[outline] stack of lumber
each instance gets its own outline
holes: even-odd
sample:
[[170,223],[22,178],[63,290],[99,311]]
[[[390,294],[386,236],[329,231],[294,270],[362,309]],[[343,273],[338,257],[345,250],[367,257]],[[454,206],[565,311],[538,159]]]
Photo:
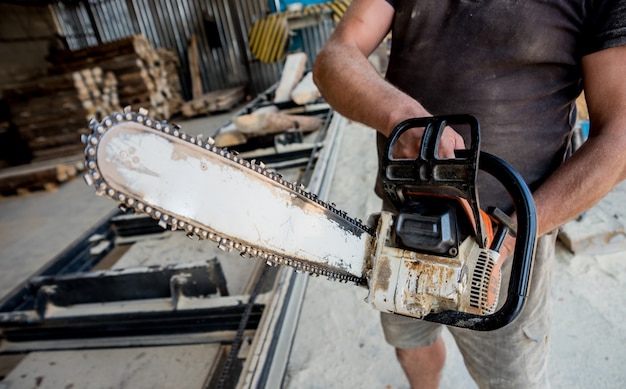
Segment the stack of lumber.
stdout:
[[84,147],[80,141],[80,135],[87,132],[86,127],[90,118],[103,116],[120,109],[117,92],[117,82],[114,75],[97,67],[94,67],[35,79],[10,86],[2,91],[9,107],[11,121],[17,130],[21,139],[27,144],[34,160],[45,160],[79,153]]
[[164,76],[168,85],[162,90],[166,94],[166,98],[169,104],[169,109],[170,113],[168,118],[181,112],[182,106],[184,99],[182,95],[181,83],[179,75],[180,65],[180,59],[175,51],[161,48],[157,50],[163,62],[164,68],[166,72]]
[[104,44],[73,51],[68,50],[52,53],[49,57],[53,71],[60,72],[73,71],[96,65],[104,70],[113,72],[118,81],[118,87],[119,101],[122,106],[130,106],[135,110],[142,108],[148,109],[153,117],[160,119],[168,119],[179,111],[180,100],[180,83],[176,70],[176,63],[172,64],[172,54],[154,49],[146,38],[141,35],[135,35],[130,37]]

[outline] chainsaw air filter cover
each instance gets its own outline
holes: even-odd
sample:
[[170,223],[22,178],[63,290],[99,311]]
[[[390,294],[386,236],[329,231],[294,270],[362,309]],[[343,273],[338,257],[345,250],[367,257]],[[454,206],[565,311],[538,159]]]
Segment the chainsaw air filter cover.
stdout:
[[457,255],[459,243],[459,233],[455,206],[448,201],[439,201],[430,201],[412,202],[399,212],[395,229],[396,236],[401,246],[420,252],[453,257]]

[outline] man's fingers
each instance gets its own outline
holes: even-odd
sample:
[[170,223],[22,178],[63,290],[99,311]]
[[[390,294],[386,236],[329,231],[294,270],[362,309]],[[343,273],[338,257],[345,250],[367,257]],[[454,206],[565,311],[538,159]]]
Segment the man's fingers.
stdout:
[[[400,158],[413,159],[418,157],[422,139],[423,132],[423,128],[414,128],[401,135],[394,147],[392,154],[394,158]],[[439,142],[439,147],[437,153],[437,157],[441,159],[451,159],[455,158],[455,150],[465,149],[464,140],[462,136],[460,135],[450,127],[446,127],[441,135]]]
[[441,137],[439,145],[438,158],[449,159],[455,158],[455,150],[465,149],[464,141],[462,136],[460,135],[450,127],[446,127]]

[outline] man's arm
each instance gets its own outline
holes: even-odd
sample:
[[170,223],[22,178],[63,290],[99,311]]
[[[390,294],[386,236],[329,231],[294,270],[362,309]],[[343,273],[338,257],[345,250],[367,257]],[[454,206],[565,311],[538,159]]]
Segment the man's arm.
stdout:
[[[621,46],[594,53],[584,57],[582,61],[585,93],[590,117],[590,135],[586,142],[554,173],[533,193],[538,217],[538,236],[546,234],[574,218],[590,208],[600,200],[618,184],[626,178],[626,77],[626,46]],[[513,252],[514,239],[508,237],[501,252],[506,255]]]
[[[431,115],[419,103],[383,79],[368,61],[369,56],[382,41],[390,29],[394,13],[393,7],[384,0],[354,0],[339,24],[323,48],[317,56],[313,71],[315,81],[320,91],[329,104],[337,111],[348,118],[364,124],[388,136],[395,126],[406,119]],[[417,130],[406,134],[398,141],[393,154],[399,157],[417,157],[422,132]],[[440,142],[440,157],[449,158],[454,156],[454,148],[464,148],[462,137],[447,128]]]
[[626,178],[626,77],[626,45],[597,52],[584,57],[582,61],[585,92],[590,116],[590,134],[588,139],[577,152],[547,180],[534,194],[539,223],[539,235],[544,234],[558,227],[588,209],[605,196],[609,191]]

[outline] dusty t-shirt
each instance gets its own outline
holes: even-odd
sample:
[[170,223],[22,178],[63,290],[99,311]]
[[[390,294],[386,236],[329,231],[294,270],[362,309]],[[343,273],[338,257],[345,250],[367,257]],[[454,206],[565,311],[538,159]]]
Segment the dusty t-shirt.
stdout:
[[[387,0],[396,8],[392,29],[392,44],[387,79],[421,103],[430,113],[437,115],[465,113],[473,115],[480,121],[482,140],[481,149],[504,159],[520,172],[532,190],[562,163],[567,136],[572,129],[575,100],[582,90],[581,57],[603,49],[626,44],[626,1],[622,0],[430,0],[426,1],[402,0]],[[481,206],[495,205],[508,210],[510,201],[497,183],[481,174],[479,180]],[[385,139],[379,135],[379,147]]]

